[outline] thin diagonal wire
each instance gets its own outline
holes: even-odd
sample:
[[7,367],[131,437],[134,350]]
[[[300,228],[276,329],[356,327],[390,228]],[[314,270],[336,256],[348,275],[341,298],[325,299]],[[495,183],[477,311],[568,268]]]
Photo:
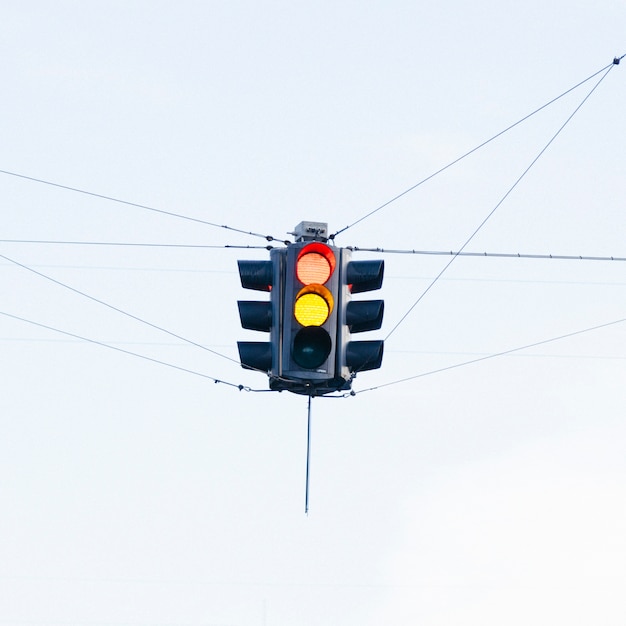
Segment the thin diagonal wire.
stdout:
[[240,362],[194,341],[184,337],[119,308],[62,282],[4,255],[0,254],[0,258],[5,260],[36,275],[52,282],[79,295],[95,302],[139,322],[169,335],[173,337],[235,363],[239,364]]
[[387,383],[355,392],[354,395],[383,388],[451,370],[495,358],[512,354],[521,351],[561,340],[626,322],[626,318],[623,318],[609,322],[544,340],[518,347],[491,354],[426,372]]
[[269,241],[275,240],[274,237],[232,227],[227,225],[223,225],[173,212],[155,208],[150,206],[132,202],[106,195],[97,193],[82,189],[10,171],[0,169],[0,174],[3,174],[46,185],[118,203],[173,217],[207,225],[257,237],[263,238]]
[[[73,292],[119,313],[189,344],[198,347],[215,355],[221,357],[239,365],[241,364],[239,361],[171,331],[157,325],[86,293],[21,263],[5,255],[0,254],[0,259],[3,259],[19,267],[35,274]],[[250,366],[246,366],[247,369],[268,375],[267,371],[255,368]]]
[[519,125],[573,91],[607,69],[611,69],[615,62],[602,68],[551,100],[506,128],[454,160],[394,197],[384,203],[352,223],[339,230],[330,237],[332,239],[378,212],[409,193],[428,181],[445,171],[480,149]]
[[133,356],[155,363],[204,378],[211,380],[216,383],[221,383],[240,390],[255,391],[250,388],[224,381],[196,371],[169,363],[115,346],[96,340],[88,338],[38,322],[2,311],[0,311],[0,315],[20,321],[83,341],[104,347],[129,355]]
[[[71,291],[139,322],[147,325],[166,334],[228,360],[240,366],[241,362],[196,342],[175,333],[157,325],[88,294],[56,279],[4,255],[0,254],[0,258],[5,260]],[[267,375],[269,372],[250,366],[246,366],[247,369]],[[280,377],[276,378],[280,380],[287,380]]]
[[391,336],[400,325],[404,321],[450,266],[464,249],[472,240],[517,186],[544,153],[555,140],[606,77],[614,66],[612,63],[600,79],[578,105],[575,109],[543,148],[490,212],[473,232],[457,252],[436,276],[409,309],[401,318],[386,336],[385,341]]

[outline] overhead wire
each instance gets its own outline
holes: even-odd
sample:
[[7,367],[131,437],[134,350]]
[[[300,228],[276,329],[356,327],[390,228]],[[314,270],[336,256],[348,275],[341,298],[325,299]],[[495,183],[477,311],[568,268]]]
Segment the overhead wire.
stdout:
[[235,363],[239,364],[239,361],[225,355],[209,348],[199,343],[175,333],[104,301],[54,278],[5,255],[0,254],[0,259],[3,259],[17,266],[68,290],[108,308],[112,310],[159,331],[169,335],[184,342],[204,350]]
[[261,249],[270,250],[275,247],[271,245],[259,246],[225,244],[221,245],[191,244],[172,244],[141,242],[116,242],[94,241],[51,240],[8,239],[0,239],[0,243],[19,244],[40,244],[63,245],[102,246],[137,247],[175,248],[190,249],[226,249],[230,248],[237,249]]
[[[117,312],[132,319],[189,344],[194,346],[239,365],[241,365],[240,361],[210,348],[151,322],[104,301],[54,278],[5,255],[0,254],[0,259],[3,259],[17,266],[68,290]],[[245,368],[268,375],[267,371],[247,366]]]
[[512,258],[529,259],[552,260],[570,260],[593,261],[626,261],[626,257],[612,256],[567,255],[563,254],[540,254],[518,253],[501,253],[479,252],[451,251],[430,251],[410,249],[403,249],[367,248],[351,246],[348,248],[355,252],[375,252],[379,254],[402,254],[436,256],[461,256],[487,258]]
[[[460,256],[494,258],[514,258],[595,261],[626,261],[626,257],[610,255],[581,255],[522,253],[516,252],[512,253],[494,252],[436,251],[409,249],[396,249],[376,247],[346,246],[354,252],[372,252],[380,254],[399,254],[437,256]],[[0,243],[17,244],[35,244],[105,246],[136,247],[186,249],[258,249],[270,250],[275,247],[270,245],[264,246],[236,245],[176,244],[141,242],[108,242],[86,241],[40,240],[16,239],[0,239]]]
[[90,191],[67,185],[62,184],[7,170],[0,169],[0,174],[4,174],[10,176],[50,186],[117,203],[189,221],[248,235],[262,238],[268,241],[282,241],[282,239],[267,235],[216,223],[182,214],[153,207]]
[[610,71],[614,65],[618,65],[626,55],[619,57],[615,57],[611,63],[598,70],[586,78],[517,121],[465,153],[455,159],[449,163],[384,203],[343,228],[330,235],[329,239],[334,239],[339,235],[370,217],[406,195],[438,175],[450,168],[475,152],[482,148],[532,117],[606,70]]
[[546,144],[531,162],[477,227],[466,240],[457,252],[435,277],[408,310],[392,328],[385,338],[385,342],[391,336],[410,314],[432,288],[478,233],[528,173],[568,124],[599,86],[609,73],[614,66],[612,63],[600,78]]
[[[0,259],[3,259],[15,265],[79,295],[106,307],[132,319],[171,336],[184,342],[204,350],[210,353],[230,361],[238,365],[241,365],[240,361],[210,348],[139,317],[91,295],[54,278],[5,255],[0,254]],[[267,371],[250,366],[246,366],[245,369],[254,371],[270,376]],[[277,380],[286,380],[278,375]]]
[[210,380],[217,384],[220,383],[237,389],[241,391],[258,392],[272,391],[268,390],[253,389],[246,386],[225,381],[194,370],[173,364],[151,357],[115,346],[104,342],[89,338],[67,331],[13,314],[4,311],[0,311],[0,315],[22,322],[23,322],[48,330],[68,336],[81,341],[90,343],[145,360]]
[[[5,255],[0,254],[0,258],[30,272],[97,303],[128,317],[180,340],[209,352],[239,365],[241,365],[240,361],[230,357],[164,328],[128,312],[71,286]],[[246,365],[246,369],[269,375],[267,371],[256,368]],[[281,377],[275,377],[279,380],[285,380]]]
[[358,391],[354,391],[350,394],[344,394],[343,398],[352,395],[356,395],[367,392],[414,380],[424,377],[456,369],[484,361],[508,355],[528,349],[544,345],[590,332],[616,325],[626,322],[626,318],[620,319],[590,327],[532,343],[479,357],[473,359],[432,370],[379,385],[371,387]]

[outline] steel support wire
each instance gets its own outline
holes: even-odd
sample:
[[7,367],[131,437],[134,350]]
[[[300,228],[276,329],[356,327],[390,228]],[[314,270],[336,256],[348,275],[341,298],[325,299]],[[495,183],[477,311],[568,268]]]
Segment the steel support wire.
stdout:
[[610,256],[573,255],[553,254],[502,253],[476,252],[446,251],[407,250],[376,248],[368,248],[352,246],[349,248],[356,252],[375,252],[381,254],[404,254],[434,256],[459,256],[493,258],[509,258],[549,260],[606,261],[615,261],[622,262],[626,261],[626,257]]
[[244,385],[231,383],[199,372],[131,351],[100,341],[92,339],[19,316],[8,313],[0,310],[0,315],[41,328],[61,334],[75,339],[111,349],[121,353],[140,358],[147,361],[175,369],[180,371],[207,379],[217,383],[223,384],[241,391],[256,392],[269,392],[273,390],[261,390],[253,389]]
[[612,63],[566,120],[512,185],[488,214],[466,240],[456,253],[435,277],[404,315],[400,319],[386,336],[385,341],[390,337],[415,308],[424,297],[459,256],[513,191],[528,173],[568,124],[606,77],[614,66]]
[[99,299],[56,279],[4,255],[0,254],[0,258],[5,260],[36,275],[52,282],[79,295],[150,327],[182,341],[239,365],[239,361],[209,348],[201,344],[177,334],[164,328]]
[[367,392],[407,382],[428,376],[459,368],[499,357],[505,356],[528,349],[544,345],[605,328],[620,324],[626,322],[626,318],[620,319],[579,330],[568,333],[522,346],[483,356],[473,359],[418,374],[354,392],[352,395],[356,395]]
[[239,233],[253,236],[263,238],[270,242],[275,240],[282,241],[280,238],[277,239],[269,235],[265,235],[232,227],[227,225],[223,225],[177,213],[137,203],[86,190],[50,181],[6,170],[0,169],[0,174],[4,174],[10,176],[54,187],[113,202],[173,217]]
[[71,245],[94,246],[140,247],[153,248],[205,249],[259,249],[270,250],[275,247],[271,245],[258,246],[225,244],[221,245],[189,244],[173,244],[142,242],[116,242],[94,241],[74,241],[52,240],[3,239],[0,239],[0,243],[19,244],[34,244]]
[[355,221],[334,233],[329,237],[332,239],[365,220],[411,192],[436,176],[442,173],[453,166],[480,149],[532,117],[536,114],[543,110],[606,70],[610,71],[614,65],[618,65],[626,55],[614,58],[611,64],[605,66],[567,90],[522,118],[449,163],[412,186],[392,198]]

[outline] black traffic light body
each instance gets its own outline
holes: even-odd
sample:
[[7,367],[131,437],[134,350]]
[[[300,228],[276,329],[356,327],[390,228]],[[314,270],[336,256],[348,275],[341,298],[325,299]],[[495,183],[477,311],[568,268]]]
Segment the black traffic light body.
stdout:
[[384,261],[380,260],[352,261],[350,249],[341,249],[342,265],[341,269],[342,291],[342,304],[338,330],[338,369],[341,376],[352,380],[359,372],[380,368],[382,361],[384,344],[383,340],[353,340],[351,335],[378,329],[382,326],[384,310],[384,300],[352,300],[352,295],[379,289],[382,285],[384,273]]
[[279,341],[280,320],[281,282],[280,270],[281,266],[280,260],[276,254],[271,254],[271,261],[256,261],[242,260],[238,261],[238,266],[242,287],[256,291],[269,292],[271,299],[264,301],[237,301],[242,328],[269,333],[268,341],[238,341],[238,348],[242,367],[255,370],[272,375],[276,370],[278,359],[275,351]]
[[284,250],[284,281],[281,331],[280,336],[278,377],[269,384],[274,389],[283,389],[306,395],[323,395],[346,387],[346,380],[337,377],[337,330],[341,304],[340,261],[340,250],[319,241],[296,242]]
[[384,261],[351,261],[351,249],[333,247],[322,241],[298,241],[285,248],[271,249],[271,261],[238,261],[241,281],[243,288],[269,292],[269,301],[238,301],[241,323],[244,328],[269,333],[269,341],[238,342],[241,366],[269,374],[271,389],[313,396],[348,390],[358,372],[379,368],[382,362],[383,340],[353,341],[353,334],[379,329],[382,323],[384,307],[383,300],[352,301],[352,294],[379,289],[383,283]]

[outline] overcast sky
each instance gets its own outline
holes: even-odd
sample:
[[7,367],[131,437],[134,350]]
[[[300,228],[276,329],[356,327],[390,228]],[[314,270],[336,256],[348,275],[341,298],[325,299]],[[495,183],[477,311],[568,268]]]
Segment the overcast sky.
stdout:
[[[239,368],[236,341],[264,339],[240,327],[236,301],[256,297],[240,288],[236,259],[269,259],[266,240],[207,223],[283,239],[302,220],[328,222],[338,245],[424,251],[457,251],[491,214],[465,251],[474,252],[626,257],[625,65],[611,62],[626,53],[626,5],[620,1],[436,2],[109,2],[3,2],[0,43],[2,55],[0,305],[0,625],[227,626],[422,626],[562,624],[622,626],[626,619],[626,423],[626,262],[458,257],[395,331],[394,327],[450,260],[440,256],[354,253],[358,259],[385,258],[385,323],[367,338],[387,338],[382,369],[357,375],[354,398],[313,400],[310,512],[304,515],[307,399],[293,394],[239,391],[234,385],[266,390],[265,376]],[[365,219],[361,218],[582,81],[581,85],[485,147]],[[196,222],[11,175],[40,179],[192,218]],[[443,372],[436,370],[578,332],[589,331]],[[194,245],[198,248],[94,245],[113,242]],[[176,369],[106,347],[111,346],[183,368]]]

